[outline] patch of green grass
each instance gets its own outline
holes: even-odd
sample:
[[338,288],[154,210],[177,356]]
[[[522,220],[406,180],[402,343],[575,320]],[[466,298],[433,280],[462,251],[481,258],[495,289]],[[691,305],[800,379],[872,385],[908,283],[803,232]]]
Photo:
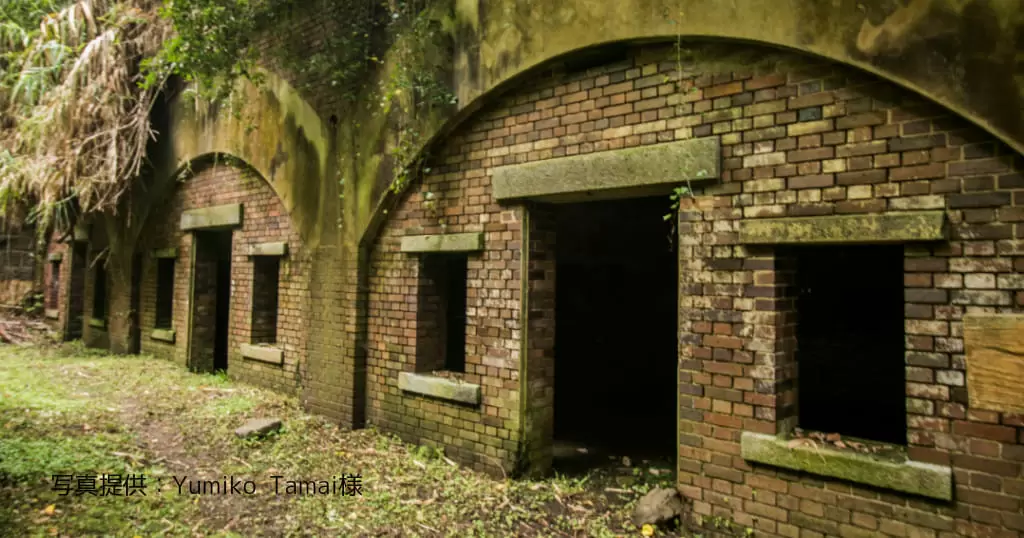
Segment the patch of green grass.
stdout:
[[[347,432],[326,419],[304,413],[296,399],[234,381],[223,375],[194,375],[178,365],[149,357],[111,357],[74,346],[20,350],[0,346],[0,471],[19,478],[13,486],[0,486],[0,528],[17,529],[16,535],[50,536],[54,527],[61,535],[158,536],[338,535],[343,536],[614,536],[638,532],[628,522],[630,508],[641,492],[672,478],[638,471],[621,502],[607,503],[602,490],[616,478],[596,475],[554,477],[543,480],[498,480],[457,465],[436,447],[408,445],[396,437],[368,429]],[[143,472],[153,480],[163,478],[164,492],[147,491],[147,497],[120,498],[62,497],[50,490],[49,474],[70,471]],[[273,496],[272,474],[296,480],[326,480],[342,474],[362,475],[362,496]],[[170,476],[216,481],[224,474],[257,481],[260,491],[255,497],[221,497],[178,495]],[[259,440],[237,440],[232,431],[250,417],[282,418],[283,430]]]
[[86,437],[56,437],[41,439],[32,439],[21,437],[12,437],[0,439],[0,473],[10,477],[15,480],[25,480],[50,477],[54,474],[73,472],[123,473],[128,470],[124,460],[111,454],[120,443],[115,442],[120,437],[106,434],[99,434]]
[[242,415],[253,409],[257,403],[246,395],[230,395],[228,396],[213,399],[207,402],[203,407],[200,414],[205,415],[219,416],[230,415]]

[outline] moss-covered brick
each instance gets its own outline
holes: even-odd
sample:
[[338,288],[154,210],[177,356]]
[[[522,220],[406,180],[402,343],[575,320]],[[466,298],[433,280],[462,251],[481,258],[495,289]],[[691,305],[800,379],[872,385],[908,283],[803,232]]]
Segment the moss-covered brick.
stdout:
[[739,226],[739,242],[747,244],[814,244],[903,242],[943,240],[946,236],[945,215],[943,211],[916,212],[862,215],[844,215],[755,219],[743,220]]
[[790,445],[790,441],[775,436],[744,431],[741,438],[741,455],[745,460],[768,465],[851,481],[862,484],[944,500],[952,500],[952,471],[951,467],[906,460],[898,461],[885,459],[852,451],[838,450],[820,446]]
[[495,198],[499,200],[521,198],[542,198],[560,195],[614,191],[675,185],[688,180],[706,180],[719,178],[720,148],[717,136],[683,141],[581,155],[499,167],[494,170],[492,181]]
[[242,204],[235,203],[189,210],[181,214],[180,229],[186,231],[200,229],[239,226],[242,222]]

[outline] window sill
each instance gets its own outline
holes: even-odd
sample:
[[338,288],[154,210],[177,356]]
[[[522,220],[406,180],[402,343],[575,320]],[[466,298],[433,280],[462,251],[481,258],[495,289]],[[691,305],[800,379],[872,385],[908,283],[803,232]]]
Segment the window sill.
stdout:
[[59,310],[57,309],[46,309],[44,314],[46,318],[51,319],[58,319],[59,317]]
[[751,432],[743,432],[741,440],[741,454],[744,460],[853,482],[947,501],[952,500],[952,467],[902,460],[883,459],[860,453],[819,446],[789,446],[789,439]]
[[176,334],[175,330],[169,329],[154,329],[150,334],[150,338],[153,340],[169,343],[174,343],[175,341]]
[[107,325],[106,320],[102,319],[94,318],[90,318],[88,324],[91,327],[99,329],[104,329],[105,331]]
[[261,344],[242,344],[240,350],[243,358],[254,360],[270,364],[279,365],[283,365],[283,350],[269,345]]
[[419,374],[408,372],[400,372],[398,380],[398,385],[401,390],[439,399],[477,406],[481,401],[481,389],[480,385],[468,383],[458,380],[445,378],[427,374]]

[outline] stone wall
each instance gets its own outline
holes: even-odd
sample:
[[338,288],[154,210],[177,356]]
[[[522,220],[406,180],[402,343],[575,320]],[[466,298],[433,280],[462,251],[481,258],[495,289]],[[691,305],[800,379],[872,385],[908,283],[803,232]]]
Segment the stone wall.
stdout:
[[[969,407],[962,317],[974,313],[1019,312],[1023,306],[1024,183],[1020,156],[952,114],[894,86],[846,68],[768,50],[733,46],[703,48],[684,68],[681,92],[672,82],[677,65],[671,50],[647,49],[626,60],[581,72],[533,77],[445,138],[429,176],[391,214],[370,259],[369,422],[412,441],[440,444],[481,468],[493,454],[504,464],[517,448],[514,426],[518,408],[520,280],[517,272],[523,205],[494,203],[489,180],[494,167],[694,138],[717,137],[722,149],[722,177],[685,204],[680,216],[680,367],[679,484],[697,517],[730,519],[765,536],[1017,536],[1024,528],[1021,512],[1024,415]],[[911,461],[952,470],[955,501],[933,500],[752,462],[741,455],[743,432],[773,435],[792,429],[796,398],[790,265],[778,247],[741,242],[740,225],[767,218],[894,214],[915,211],[940,211],[945,215],[948,240],[903,242],[907,455]],[[400,252],[402,236],[486,230],[483,252],[472,256],[467,378],[484,386],[483,407],[471,411],[399,391],[395,378],[414,366],[417,269],[416,255]],[[544,371],[554,361],[541,349],[529,355],[529,375],[538,383],[528,402],[544,402]],[[545,442],[543,413],[529,412],[527,436]],[[551,304],[531,300],[529,311],[549,316]],[[531,271],[529,288],[539,290],[546,273]],[[436,195],[438,216],[424,204],[427,191]]]
[[[141,287],[142,350],[185,365],[188,351],[190,296],[194,235],[180,229],[181,215],[185,211],[236,203],[242,204],[242,225],[232,231],[230,325],[228,370],[230,375],[280,391],[293,393],[299,389],[305,360],[307,334],[306,329],[310,259],[280,201],[266,182],[250,170],[222,163],[203,162],[193,164],[193,175],[186,177],[173,194],[148,220],[139,243],[139,250],[143,257]],[[268,242],[287,242],[287,253],[280,261],[277,332],[276,347],[283,351],[283,365],[275,365],[241,357],[241,345],[251,343],[253,268],[254,258],[248,254],[251,247]],[[172,318],[173,342],[168,342],[166,333],[154,332],[156,321],[157,256],[169,254],[166,249],[176,249]]]

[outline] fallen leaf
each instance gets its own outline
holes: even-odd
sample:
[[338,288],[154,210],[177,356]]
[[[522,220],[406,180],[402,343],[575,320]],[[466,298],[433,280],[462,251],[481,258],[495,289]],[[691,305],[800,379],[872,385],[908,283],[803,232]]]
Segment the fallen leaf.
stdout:
[[43,513],[47,515],[53,515],[55,512],[55,506],[54,504],[50,504],[43,509],[42,512]]
[[654,535],[654,528],[653,526],[649,524],[644,524],[641,530],[641,534],[646,537],[650,537]]

